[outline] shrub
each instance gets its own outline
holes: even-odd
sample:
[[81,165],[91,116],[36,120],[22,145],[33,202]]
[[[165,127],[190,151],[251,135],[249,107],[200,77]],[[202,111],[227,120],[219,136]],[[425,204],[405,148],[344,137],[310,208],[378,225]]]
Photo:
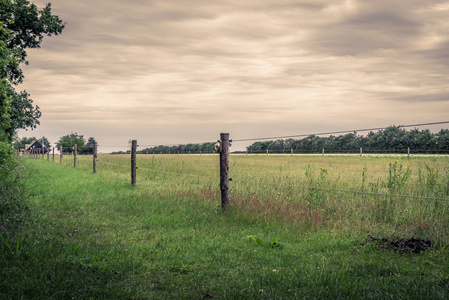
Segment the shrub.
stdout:
[[0,141],[0,230],[3,229],[6,225],[23,220],[26,209],[24,202],[23,184],[18,162],[9,143]]

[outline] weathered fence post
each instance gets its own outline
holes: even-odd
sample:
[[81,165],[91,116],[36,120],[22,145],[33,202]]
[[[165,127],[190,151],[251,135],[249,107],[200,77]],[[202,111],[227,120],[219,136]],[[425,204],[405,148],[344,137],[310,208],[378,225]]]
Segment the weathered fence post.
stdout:
[[47,161],[49,161],[50,154],[50,150],[48,148],[47,155]]
[[74,167],[76,167],[77,157],[77,144],[75,144],[74,147]]
[[324,156],[324,148],[322,148],[322,156]]
[[220,186],[222,198],[222,209],[225,209],[230,203],[229,180],[229,133],[221,133],[220,136]]
[[132,140],[131,153],[131,181],[133,186],[137,185],[136,184],[136,158],[137,144],[137,140]]
[[362,157],[362,147],[360,147],[360,157]]
[[63,148],[64,147],[60,146],[60,164],[62,164],[63,152]]
[[55,153],[55,149],[53,146],[52,151],[52,159],[54,163]]
[[94,142],[93,157],[93,173],[96,173],[97,171],[97,142]]
[[291,156],[293,156],[293,148],[291,148]]
[[42,153],[42,159],[46,158],[45,157],[45,153],[44,148],[41,149]]

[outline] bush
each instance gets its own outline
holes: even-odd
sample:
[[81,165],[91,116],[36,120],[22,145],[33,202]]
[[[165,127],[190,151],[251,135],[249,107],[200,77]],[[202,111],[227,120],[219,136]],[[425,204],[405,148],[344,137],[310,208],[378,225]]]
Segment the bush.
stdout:
[[24,200],[23,184],[18,162],[12,149],[10,144],[5,142],[0,142],[0,230],[5,228],[6,225],[22,221],[27,208],[25,207]]

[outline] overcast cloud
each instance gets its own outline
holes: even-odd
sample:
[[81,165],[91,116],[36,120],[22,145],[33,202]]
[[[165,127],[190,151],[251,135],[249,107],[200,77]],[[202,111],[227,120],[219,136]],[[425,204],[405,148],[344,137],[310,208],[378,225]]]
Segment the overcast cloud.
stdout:
[[[66,28],[61,36],[45,38],[41,49],[29,51],[30,66],[24,67],[25,81],[19,88],[26,89],[42,110],[41,126],[33,131],[20,131],[20,136],[47,136],[53,144],[62,136],[72,132],[95,137],[102,151],[119,150],[118,146],[128,146],[128,139],[137,139],[140,145],[169,144],[215,141],[221,132],[229,132],[234,139],[289,135],[405,124],[447,121],[449,114],[449,1],[402,0],[392,1],[270,0],[184,1],[52,0],[53,12],[67,22]],[[240,149],[247,145],[236,143],[233,150]],[[36,4],[41,7],[47,2],[38,0]],[[440,125],[429,129],[437,130],[445,126]]]

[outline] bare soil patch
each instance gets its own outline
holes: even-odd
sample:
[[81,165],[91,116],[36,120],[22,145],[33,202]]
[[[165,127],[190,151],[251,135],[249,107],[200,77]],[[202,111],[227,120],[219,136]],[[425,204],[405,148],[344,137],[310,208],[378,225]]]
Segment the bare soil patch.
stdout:
[[405,238],[391,240],[387,237],[379,238],[381,239],[375,237],[371,235],[367,235],[366,242],[371,243],[376,243],[380,249],[388,250],[393,251],[400,253],[413,253],[417,254],[423,251],[433,249],[432,244],[430,240],[425,240],[419,237],[413,237],[409,239],[403,239]]

